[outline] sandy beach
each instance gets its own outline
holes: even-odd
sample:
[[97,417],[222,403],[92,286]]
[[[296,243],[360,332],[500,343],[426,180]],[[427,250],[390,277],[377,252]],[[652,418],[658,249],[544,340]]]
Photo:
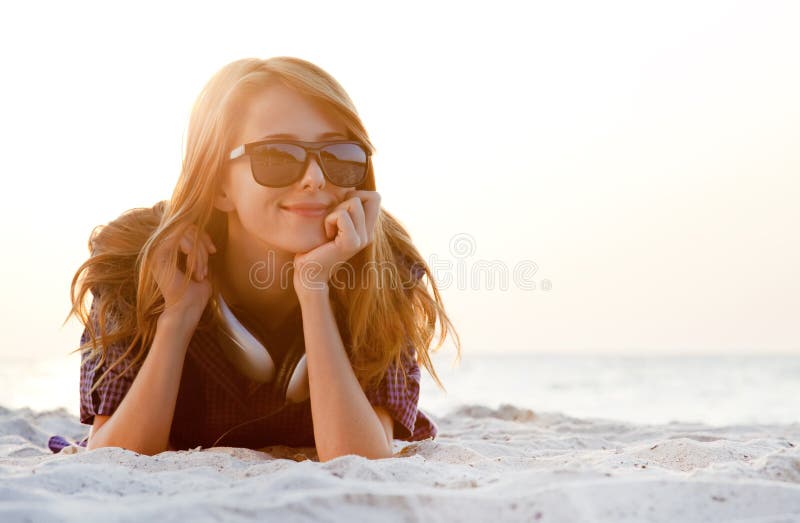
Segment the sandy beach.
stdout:
[[477,405],[462,405],[443,417],[434,417],[441,431],[437,439],[414,442],[395,441],[395,456],[384,460],[370,460],[350,455],[320,464],[312,448],[267,447],[257,450],[225,447],[163,453],[152,457],[116,448],[92,450],[71,446],[54,455],[47,447],[48,437],[58,433],[79,440],[88,430],[64,409],[41,412],[0,408],[0,521],[261,521],[372,521],[717,521],[800,522],[800,424],[714,427],[696,424],[637,425],[600,419],[579,419],[552,412],[537,412],[508,405],[493,409]]

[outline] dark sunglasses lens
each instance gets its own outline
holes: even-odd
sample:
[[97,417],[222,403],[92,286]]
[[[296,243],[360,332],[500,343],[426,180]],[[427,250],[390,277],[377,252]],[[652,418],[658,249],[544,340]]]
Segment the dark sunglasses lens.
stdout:
[[366,175],[367,167],[367,154],[363,148],[355,144],[331,144],[323,148],[320,154],[324,167],[326,173],[333,183],[340,186],[355,186],[361,183]]
[[273,144],[266,144],[256,147],[250,154],[252,171],[255,179],[259,184],[276,187],[286,186],[294,182],[302,173],[302,169],[305,164],[306,154],[303,148],[292,144],[285,144],[275,143]]

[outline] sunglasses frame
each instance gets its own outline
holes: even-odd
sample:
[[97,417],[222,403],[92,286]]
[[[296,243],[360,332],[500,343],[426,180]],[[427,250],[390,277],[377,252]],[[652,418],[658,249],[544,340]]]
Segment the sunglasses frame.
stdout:
[[[306,169],[311,158],[313,157],[319,166],[326,180],[335,185],[340,186],[330,178],[320,157],[320,153],[326,146],[340,144],[351,144],[356,145],[363,150],[366,156],[366,164],[363,177],[356,184],[348,187],[356,187],[363,183],[369,170],[372,152],[361,142],[353,140],[343,140],[321,141],[314,142],[283,139],[267,139],[243,144],[238,146],[229,153],[229,159],[234,160],[246,155],[250,157],[250,162],[251,174],[258,185],[276,188],[289,186],[301,178]],[[298,176],[293,180],[285,184],[279,185],[267,185],[262,183],[257,180],[252,166],[253,156],[250,154],[254,148],[265,144],[286,144],[299,146],[304,150],[306,155],[305,162],[299,172]]]

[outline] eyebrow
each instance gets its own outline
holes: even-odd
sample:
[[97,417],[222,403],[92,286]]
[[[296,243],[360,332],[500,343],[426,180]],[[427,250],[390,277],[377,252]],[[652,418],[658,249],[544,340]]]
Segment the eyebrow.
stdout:
[[[298,136],[288,133],[277,133],[263,136],[258,140],[275,139],[280,139],[301,140]],[[316,141],[320,141],[324,140],[328,138],[342,138],[347,139],[347,136],[339,132],[326,132],[318,136]]]

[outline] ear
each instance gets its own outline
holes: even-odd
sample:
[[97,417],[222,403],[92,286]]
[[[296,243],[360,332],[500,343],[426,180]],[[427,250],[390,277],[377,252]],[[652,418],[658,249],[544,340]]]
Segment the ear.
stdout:
[[230,212],[234,210],[235,206],[228,194],[227,184],[222,184],[214,198],[214,207],[223,212]]

